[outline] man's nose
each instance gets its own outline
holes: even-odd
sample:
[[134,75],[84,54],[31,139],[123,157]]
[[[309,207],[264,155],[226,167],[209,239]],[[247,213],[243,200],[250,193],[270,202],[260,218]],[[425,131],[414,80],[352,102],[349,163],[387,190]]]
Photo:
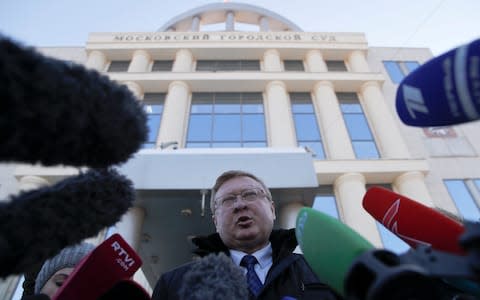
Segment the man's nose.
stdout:
[[234,203],[234,208],[241,208],[246,206],[247,201],[245,201],[241,195],[236,195],[236,197]]

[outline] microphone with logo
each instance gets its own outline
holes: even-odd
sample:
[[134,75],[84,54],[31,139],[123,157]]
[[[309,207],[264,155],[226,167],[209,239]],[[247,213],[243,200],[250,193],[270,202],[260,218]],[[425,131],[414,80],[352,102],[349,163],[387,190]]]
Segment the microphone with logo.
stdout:
[[[141,259],[119,234],[114,234],[97,247],[77,265],[62,286],[53,297],[52,300],[94,300],[101,299],[103,300],[116,299],[143,300],[150,299],[148,293],[139,285],[130,280],[130,279],[142,264]],[[123,296],[120,298],[115,298],[119,295]]]
[[454,125],[480,119],[480,38],[467,44],[451,50],[430,60],[416,69],[402,80],[398,88],[396,98],[396,107],[399,118],[407,125],[422,127]]

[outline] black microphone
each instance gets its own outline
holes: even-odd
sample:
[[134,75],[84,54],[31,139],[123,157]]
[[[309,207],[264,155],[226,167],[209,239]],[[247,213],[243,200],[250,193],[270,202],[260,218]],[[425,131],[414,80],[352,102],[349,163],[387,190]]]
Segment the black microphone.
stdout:
[[31,191],[23,192],[18,195],[12,196],[9,202],[0,202],[0,278],[13,274],[20,274],[28,270],[31,266],[42,262],[58,253],[61,249],[79,242],[96,234],[102,229],[118,222],[123,214],[132,206],[135,196],[132,182],[128,179],[113,169],[103,169],[101,170],[90,170],[80,175],[68,178],[54,185]]
[[244,299],[248,299],[248,287],[246,282],[246,278],[241,268],[235,265],[232,260],[223,253],[217,254],[210,254],[196,261],[190,270],[186,272],[183,278],[183,282],[179,292],[180,299],[185,300],[203,300]]
[[423,64],[403,79],[398,88],[396,98],[396,109],[401,120],[407,125],[423,127],[454,125],[480,119],[480,38],[468,44],[449,51]]
[[141,104],[126,86],[118,84],[96,71],[87,69],[81,65],[44,56],[32,48],[23,47],[0,35],[0,140],[3,144],[0,148],[0,161],[14,161],[34,164],[39,163],[48,166],[60,164],[74,166],[86,166],[100,168],[127,161],[147,139],[147,118]]

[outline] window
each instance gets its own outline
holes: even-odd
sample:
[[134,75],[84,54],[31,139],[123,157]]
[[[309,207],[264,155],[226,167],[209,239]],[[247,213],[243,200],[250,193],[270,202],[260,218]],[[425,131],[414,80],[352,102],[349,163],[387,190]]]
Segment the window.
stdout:
[[329,190],[321,191],[315,196],[314,201],[312,207],[313,208],[326,214],[334,218],[339,219],[340,219],[337,206],[336,199],[333,192],[331,188],[327,189]]
[[337,93],[337,95],[345,122],[352,144],[357,159],[375,159],[380,157],[374,140],[361,106],[355,93]]
[[345,61],[340,60],[340,61],[327,60],[326,63],[328,71],[333,72],[337,72],[337,71],[341,72],[345,72],[348,71],[344,62]]
[[304,71],[304,67],[303,62],[302,60],[284,60],[284,70],[287,71]]
[[129,67],[130,61],[111,61],[110,66],[109,64],[108,72],[127,72]]
[[238,147],[266,147],[266,135],[262,93],[194,93],[192,96],[192,102],[188,130],[186,148],[207,148]]
[[152,67],[152,72],[159,72],[170,71],[172,70],[173,62],[172,60],[155,60]]
[[292,107],[293,119],[294,119],[297,141],[300,146],[305,146],[313,150],[314,156],[318,159],[324,159],[325,157],[320,132],[311,97],[309,93],[290,93],[290,98]]
[[143,101],[145,110],[147,114],[148,120],[147,122],[149,131],[148,136],[148,140],[144,144],[142,148],[155,148],[159,130],[162,115],[166,93],[145,93]]
[[478,222],[480,219],[480,210],[478,204],[480,192],[480,179],[456,180],[451,179],[449,180],[444,180],[444,183],[451,197],[463,219]]
[[421,65],[418,62],[414,61],[384,61],[383,63],[393,83],[400,83],[406,75],[413,71],[418,67]]
[[196,66],[196,71],[207,71],[211,72],[222,71],[260,71],[260,62],[257,60],[198,60]]

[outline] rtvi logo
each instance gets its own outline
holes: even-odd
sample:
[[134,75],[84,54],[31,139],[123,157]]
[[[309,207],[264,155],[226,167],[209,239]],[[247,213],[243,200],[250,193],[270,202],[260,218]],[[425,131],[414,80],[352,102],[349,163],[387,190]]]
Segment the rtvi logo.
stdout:
[[126,252],[117,241],[116,241],[111,244],[111,246],[115,252],[117,252],[119,257],[115,261],[126,271],[135,264],[135,260],[128,255],[127,250]]

